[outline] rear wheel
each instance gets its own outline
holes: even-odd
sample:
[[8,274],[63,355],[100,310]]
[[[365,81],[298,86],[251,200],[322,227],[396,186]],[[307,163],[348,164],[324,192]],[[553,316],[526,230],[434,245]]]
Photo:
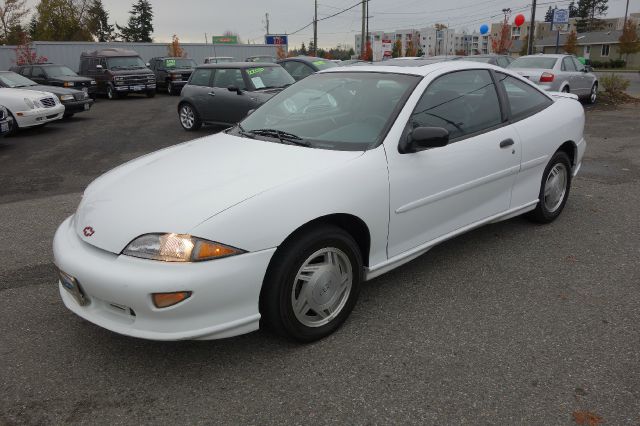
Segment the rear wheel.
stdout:
[[595,83],[594,83],[591,89],[589,97],[588,96],[587,101],[589,104],[593,104],[595,103],[597,98],[598,86],[597,82]]
[[261,297],[261,309],[264,325],[282,335],[303,342],[315,341],[332,333],[341,326],[349,315],[356,303],[362,278],[362,258],[358,246],[350,235],[340,228],[329,225],[314,228],[295,237],[281,246],[275,256],[266,276]]
[[569,156],[564,152],[558,150],[553,156],[549,162],[543,174],[539,196],[539,200],[535,209],[527,214],[528,218],[536,222],[543,223],[549,223],[556,219],[562,211],[565,205],[569,195],[571,182],[571,166]]
[[182,126],[185,130],[189,131],[193,131],[197,130],[202,127],[202,122],[200,119],[198,114],[191,104],[184,103],[179,106],[179,119]]

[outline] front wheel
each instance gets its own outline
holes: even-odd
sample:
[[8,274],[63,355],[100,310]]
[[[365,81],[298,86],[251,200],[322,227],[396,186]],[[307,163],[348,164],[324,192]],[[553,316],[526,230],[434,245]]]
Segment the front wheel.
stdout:
[[566,86],[562,89],[562,93],[570,93],[570,89],[569,86]]
[[108,85],[107,90],[107,98],[111,100],[116,99],[120,97],[119,95],[111,85]]
[[282,335],[301,342],[311,342],[322,338],[332,333],[342,325],[356,304],[362,277],[362,256],[356,243],[348,233],[338,227],[328,225],[314,228],[295,237],[281,246],[273,259],[266,276],[261,297],[261,311],[264,325]]
[[195,131],[202,127],[202,123],[197,112],[195,110],[189,103],[185,103],[179,106],[179,116],[180,122],[183,128],[188,131]]
[[549,162],[543,174],[539,196],[539,200],[535,209],[527,214],[528,218],[539,223],[549,223],[556,219],[562,211],[565,205],[569,195],[571,183],[571,164],[568,155],[564,152],[558,151],[553,156]]

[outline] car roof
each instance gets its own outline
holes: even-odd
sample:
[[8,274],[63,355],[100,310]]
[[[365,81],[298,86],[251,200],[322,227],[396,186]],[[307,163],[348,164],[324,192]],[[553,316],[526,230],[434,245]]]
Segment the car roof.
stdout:
[[425,76],[435,71],[452,71],[470,69],[492,69],[503,73],[507,72],[511,75],[517,76],[519,75],[501,67],[485,63],[460,60],[452,61],[432,61],[428,63],[425,61],[416,60],[414,61],[407,61],[403,64],[393,65],[348,65],[339,67],[335,67],[320,71],[319,73],[342,72],[363,72],[390,73]]
[[116,48],[107,48],[103,49],[81,53],[81,56],[85,56],[89,57],[94,56],[117,57],[128,56],[140,56],[136,51],[131,50]]
[[287,61],[294,60],[306,62],[311,62],[320,60],[324,61],[328,61],[330,60],[324,58],[318,57],[307,56],[301,55],[302,56],[291,57],[280,60],[277,62],[282,62]]
[[202,64],[197,66],[198,69],[205,68],[238,68],[242,69],[246,68],[267,67],[275,67],[280,65],[268,62],[237,62],[217,63]]

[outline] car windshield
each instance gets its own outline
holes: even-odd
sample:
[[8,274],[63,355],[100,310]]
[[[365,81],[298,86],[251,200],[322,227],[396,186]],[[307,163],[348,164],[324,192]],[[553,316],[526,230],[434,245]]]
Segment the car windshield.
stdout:
[[191,59],[177,58],[164,59],[164,66],[169,69],[178,68],[195,68],[197,65],[194,60]]
[[491,59],[490,57],[477,57],[469,56],[467,57],[463,57],[459,58],[459,59],[467,61],[479,62],[484,63],[489,63]]
[[23,76],[13,72],[2,72],[0,75],[0,81],[2,84],[2,86],[11,88],[24,87],[37,85],[37,83]]
[[289,87],[272,98],[245,119],[231,131],[243,136],[272,141],[277,138],[288,140],[293,139],[295,143],[323,149],[344,150],[365,150],[376,146],[381,143],[404,103],[421,78],[417,76],[388,73],[356,72],[315,74],[304,79]]
[[145,68],[146,66],[140,57],[132,56],[127,57],[111,57],[107,59],[108,67],[109,69],[128,68]]
[[47,75],[52,76],[50,77],[69,76],[77,76],[77,73],[76,73],[69,68],[65,66],[49,66],[45,68]]
[[248,68],[246,72],[253,85],[257,90],[261,89],[276,88],[284,87],[294,83],[295,81],[291,75],[279,66],[272,66],[270,67],[264,67]]
[[330,68],[336,67],[339,65],[329,60],[320,59],[316,60],[311,61],[315,67],[319,70],[322,70]]
[[557,61],[557,58],[543,57],[521,57],[512,62],[507,68],[517,68],[540,69],[552,69]]

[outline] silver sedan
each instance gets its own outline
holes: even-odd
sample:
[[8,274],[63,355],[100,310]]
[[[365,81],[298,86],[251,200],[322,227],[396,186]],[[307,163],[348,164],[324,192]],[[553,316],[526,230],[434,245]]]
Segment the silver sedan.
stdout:
[[598,85],[597,76],[594,74],[573,55],[559,54],[539,54],[535,55],[522,56],[511,63],[508,67],[538,85],[545,90],[572,93],[589,103],[595,103],[597,95]]

